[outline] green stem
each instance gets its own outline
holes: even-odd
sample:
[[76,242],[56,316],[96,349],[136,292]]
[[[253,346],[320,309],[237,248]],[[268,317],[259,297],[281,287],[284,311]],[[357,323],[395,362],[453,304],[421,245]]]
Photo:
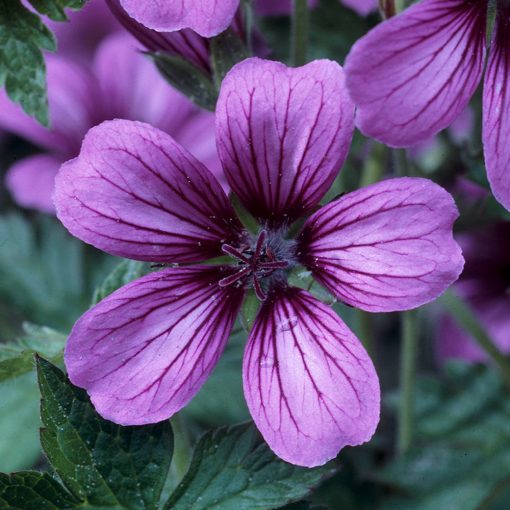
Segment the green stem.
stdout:
[[178,485],[187,472],[192,456],[193,450],[190,439],[186,429],[185,424],[182,418],[178,413],[172,417],[171,422],[174,435],[174,450],[172,460],[171,471],[172,481],[175,488]]
[[444,306],[459,325],[463,328],[494,362],[500,370],[507,383],[510,384],[510,361],[499,349],[493,341],[468,305],[460,298],[450,291],[446,291],[440,299]]
[[384,167],[383,163],[385,159],[385,154],[386,148],[382,144],[374,143],[371,151],[368,157],[366,157],[363,165],[363,169],[360,180],[359,187],[364,187],[378,182],[381,178],[384,172]]
[[307,0],[294,0],[294,8],[292,20],[292,62],[294,66],[303,66],[307,61],[309,30],[309,13]]
[[394,164],[396,172],[399,177],[404,177],[410,175],[410,166],[407,157],[407,153],[406,149],[393,149],[394,160]]
[[243,2],[245,23],[246,37],[246,44],[250,55],[253,55],[253,13],[252,4],[251,0],[244,0]]
[[405,454],[409,449],[412,443],[413,438],[414,420],[413,406],[414,400],[415,380],[417,360],[418,334],[417,321],[417,311],[409,311],[401,313],[402,323],[401,353],[400,368],[400,406],[398,418],[398,429],[397,446],[399,454]]
[[359,337],[368,354],[373,356],[373,318],[372,314],[359,309],[357,309],[359,334]]

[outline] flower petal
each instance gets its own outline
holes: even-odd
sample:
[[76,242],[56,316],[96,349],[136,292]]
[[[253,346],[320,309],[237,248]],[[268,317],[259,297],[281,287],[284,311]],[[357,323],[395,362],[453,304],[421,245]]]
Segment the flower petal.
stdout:
[[6,186],[18,204],[24,207],[31,208],[47,213],[55,214],[55,210],[52,199],[54,187],[55,178],[62,161],[53,156],[47,155],[37,155],[22,159],[13,165],[9,170],[6,176]]
[[208,170],[167,134],[149,125],[138,122],[117,120],[104,123],[90,130],[85,139],[79,157],[65,164],[56,179],[55,202],[59,218],[73,235],[111,254],[139,260],[162,262],[193,262],[221,255],[221,244],[237,240],[237,230],[240,226],[233,210],[220,185]]
[[217,282],[225,275],[221,266],[194,266],[183,268],[173,268],[150,274],[121,288],[83,315],[73,328],[65,352],[65,362],[71,381],[87,390],[96,409],[105,418],[123,425],[134,425],[158,422],[168,418],[188,403],[208,377],[219,359],[233,326],[242,298],[243,291],[233,287],[221,288]]
[[341,0],[342,4],[350,8],[356,12],[361,16],[366,16],[377,9],[377,4],[378,6],[377,0]]
[[121,0],[121,4],[130,16],[149,28],[159,31],[174,31],[189,28],[205,37],[211,37],[217,35],[223,31],[230,25],[239,5],[239,0]]
[[423,141],[448,126],[464,109],[479,83],[482,75],[486,32],[486,0],[422,0],[399,15],[379,25],[354,45],[346,61],[347,86],[358,109],[358,125],[363,133],[394,147],[407,147]]
[[87,70],[82,68],[69,59],[53,55],[45,55],[48,78],[48,95],[51,129],[45,128],[22,110],[20,106],[13,104],[3,91],[0,95],[0,127],[27,139],[37,145],[68,157],[74,156],[78,151],[84,135],[90,127],[94,125],[98,118],[102,119],[104,114],[103,101],[95,79]]
[[289,288],[274,294],[272,299],[264,303],[254,324],[245,353],[243,370],[245,394],[250,411],[257,426],[273,451],[281,458],[294,464],[310,467],[321,465],[336,456],[339,450],[345,446],[362,444],[371,438],[379,421],[380,397],[378,378],[370,358],[359,341],[333,311],[303,290]]
[[232,69],[223,82],[217,106],[217,124],[218,150],[230,186],[251,213],[261,219],[276,224],[296,219],[314,207],[328,190],[347,156],[354,128],[354,108],[345,88],[343,69],[337,64],[326,60],[319,60],[297,69],[289,68],[282,64],[253,58],[239,64]]
[[431,181],[419,178],[398,178],[383,181],[348,194],[324,207],[307,220],[301,235],[300,248],[302,263],[314,272],[315,277],[344,302],[368,311],[383,312],[411,309],[433,300],[457,279],[463,268],[463,259],[460,248],[453,238],[452,226],[459,213],[452,198],[444,189]]
[[502,10],[498,13],[495,31],[490,51],[484,86],[483,125],[483,143],[488,176],[494,196],[506,209],[510,210],[510,148],[509,144],[510,134],[510,40],[508,36],[510,25],[510,7],[505,7],[503,1],[500,6]]

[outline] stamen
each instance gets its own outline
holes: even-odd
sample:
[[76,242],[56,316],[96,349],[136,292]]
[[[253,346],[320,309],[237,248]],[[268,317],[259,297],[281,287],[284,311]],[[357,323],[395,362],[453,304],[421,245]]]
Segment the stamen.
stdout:
[[222,251],[227,254],[247,264],[250,264],[251,262],[249,258],[245,256],[242,252],[231,246],[227,244],[223,244],[222,247]]
[[258,279],[259,278],[254,277],[254,279],[253,284],[255,293],[257,297],[260,301],[264,301],[267,299],[267,295],[263,290]]
[[256,246],[254,255],[253,255],[251,263],[254,268],[256,266],[258,261],[262,254],[262,248],[267,236],[267,232],[264,230],[262,230],[259,235]]
[[218,282],[221,287],[226,287],[230,285],[235,283],[240,280],[245,276],[252,272],[250,267],[245,267],[236,273],[224,278]]

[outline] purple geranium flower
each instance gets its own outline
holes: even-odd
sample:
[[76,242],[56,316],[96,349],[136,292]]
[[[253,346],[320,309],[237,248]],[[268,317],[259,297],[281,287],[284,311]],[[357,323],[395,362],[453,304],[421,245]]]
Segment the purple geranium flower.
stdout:
[[189,28],[204,37],[211,37],[217,35],[223,31],[231,24],[239,5],[239,0],[121,0],[121,4],[129,15],[147,27],[159,31],[175,31]]
[[[169,87],[148,59],[136,51],[136,44],[130,36],[123,34],[109,36],[98,48],[91,70],[76,65],[71,59],[52,55],[47,56],[49,91],[49,103],[52,129],[45,129],[10,101],[4,93],[0,96],[0,126],[25,138],[44,149],[45,153],[25,158],[12,165],[6,179],[7,186],[19,204],[48,212],[54,212],[52,198],[54,178],[62,163],[78,154],[82,140],[88,129],[108,119],[120,118],[147,121],[170,133],[187,147],[219,176],[221,171],[215,145],[214,128],[214,115],[200,111],[181,95]],[[150,94],[146,91],[148,82],[151,86]]]
[[[73,328],[64,355],[71,381],[87,390],[98,412],[108,419],[124,425],[152,423],[167,419],[189,402],[212,371],[225,346],[246,292],[251,288],[262,302],[246,347],[243,370],[246,399],[253,418],[271,448],[284,460],[308,467],[325,463],[346,445],[357,445],[371,439],[379,419],[380,396],[377,374],[361,343],[333,311],[304,290],[287,285],[287,272],[300,263],[342,301],[369,311],[405,310],[434,299],[458,278],[464,260],[452,236],[452,225],[458,214],[450,194],[429,180],[408,178],[390,179],[346,195],[317,210],[318,203],[332,183],[347,156],[354,127],[354,107],[346,91],[343,71],[337,63],[321,60],[296,69],[254,58],[236,65],[223,81],[217,108],[217,144],[228,183],[248,211],[261,223],[256,236],[245,231],[225,194],[211,173],[168,135],[146,124],[126,121],[106,122],[88,132],[79,157],[65,164],[58,175],[55,198],[59,218],[74,235],[107,252],[132,259],[173,265],[122,287],[86,313]],[[289,238],[289,227],[295,220],[312,212],[296,239]],[[202,264],[205,260],[228,255],[232,263]]]
[[[486,41],[488,0],[422,0],[399,15],[382,23],[354,45],[346,61],[347,83],[353,99],[359,110],[358,123],[364,133],[394,147],[407,147],[425,140],[451,124],[467,105],[482,78]],[[483,141],[488,175],[494,195],[506,208],[510,208],[510,146],[507,142],[510,132],[510,37],[510,3],[498,0],[495,27],[485,76],[484,97]]]
[[[466,262],[465,271],[452,289],[467,302],[496,345],[507,354],[510,350],[510,222],[500,222],[471,233],[459,236],[458,240],[464,251]],[[442,321],[438,333],[437,348],[440,359],[457,358],[472,361],[487,361],[487,355],[471,338],[469,334],[458,325],[453,318],[447,316]]]

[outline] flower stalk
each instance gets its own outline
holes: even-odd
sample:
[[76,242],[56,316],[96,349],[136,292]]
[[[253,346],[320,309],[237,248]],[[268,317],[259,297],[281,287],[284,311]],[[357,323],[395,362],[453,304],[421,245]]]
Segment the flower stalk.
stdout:
[[294,0],[294,7],[292,21],[292,64],[297,67],[304,65],[307,61],[309,32],[309,12],[307,2],[307,0]]
[[400,376],[400,405],[398,419],[398,428],[397,447],[399,454],[403,455],[408,451],[412,443],[414,427],[414,416],[413,409],[415,390],[415,385],[417,358],[418,339],[417,312],[415,310],[401,313],[402,324],[401,325],[402,330],[401,345]]

